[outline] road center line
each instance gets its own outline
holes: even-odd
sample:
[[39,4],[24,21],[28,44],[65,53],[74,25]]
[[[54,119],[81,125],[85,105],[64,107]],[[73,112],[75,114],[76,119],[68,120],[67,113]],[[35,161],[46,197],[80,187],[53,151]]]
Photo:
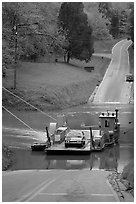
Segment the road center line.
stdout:
[[[89,193],[91,194],[81,194],[79,195],[88,196],[97,196],[110,197],[114,197],[114,195],[112,194],[93,194]],[[61,193],[39,193],[39,195],[47,195],[51,196],[64,195],[68,195],[68,193],[63,193],[59,192]],[[74,195],[77,196],[77,195],[78,194]]]
[[25,202],[29,200],[33,197],[44,188],[51,184],[52,181],[53,183],[55,179],[50,181],[49,179],[47,180],[46,180],[43,182],[38,186],[32,190],[32,191],[25,195],[20,198],[21,199],[16,200],[16,202],[24,202],[25,200]]
[[[40,188],[38,188],[40,189],[25,201],[25,202],[29,202],[31,200],[39,194],[40,194],[40,192],[46,188],[55,181],[58,180],[56,179],[58,178],[54,179],[50,181],[47,183],[45,184],[47,185],[45,185]],[[45,182],[44,181],[44,183],[45,183]]]

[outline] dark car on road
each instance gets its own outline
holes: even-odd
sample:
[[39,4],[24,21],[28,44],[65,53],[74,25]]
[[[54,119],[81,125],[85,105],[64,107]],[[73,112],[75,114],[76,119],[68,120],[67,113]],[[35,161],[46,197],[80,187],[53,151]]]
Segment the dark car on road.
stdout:
[[133,82],[134,80],[133,75],[131,74],[127,74],[126,77],[126,82]]

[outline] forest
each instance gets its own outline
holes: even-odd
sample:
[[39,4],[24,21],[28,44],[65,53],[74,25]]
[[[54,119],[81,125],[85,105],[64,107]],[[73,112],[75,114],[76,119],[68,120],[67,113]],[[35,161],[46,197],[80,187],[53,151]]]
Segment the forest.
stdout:
[[63,56],[67,63],[72,57],[80,60],[90,60],[93,52],[94,52],[93,43],[95,40],[114,39],[125,37],[129,37],[134,40],[134,2],[85,2],[86,3],[78,2],[66,2],[62,3],[58,2],[2,2],[2,69],[10,69],[14,68],[14,63],[19,60],[36,61],[40,56],[48,57],[46,56],[57,55]]

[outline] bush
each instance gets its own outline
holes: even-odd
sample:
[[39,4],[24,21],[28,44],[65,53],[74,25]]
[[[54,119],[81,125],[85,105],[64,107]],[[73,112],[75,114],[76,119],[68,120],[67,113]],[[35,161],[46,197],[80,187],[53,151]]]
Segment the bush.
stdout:
[[12,151],[10,150],[9,149],[5,144],[3,145],[2,146],[2,170],[4,171],[8,169],[9,169],[10,165],[11,167],[12,161]]
[[124,179],[128,180],[128,181],[133,188],[134,186],[134,162],[132,159],[124,168],[122,174],[121,173],[121,178]]

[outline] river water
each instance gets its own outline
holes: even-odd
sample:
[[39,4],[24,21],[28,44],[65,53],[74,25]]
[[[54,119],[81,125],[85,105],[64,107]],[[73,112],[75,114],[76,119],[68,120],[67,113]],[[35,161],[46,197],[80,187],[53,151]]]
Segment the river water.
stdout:
[[86,105],[65,110],[57,112],[49,113],[53,118],[57,118],[57,114],[65,114],[68,124],[71,129],[82,129],[80,124],[85,123],[85,125],[98,126],[98,118],[101,111],[109,110],[114,111],[116,107],[119,109],[119,119],[121,126],[120,136],[120,140],[119,145],[114,146],[105,148],[102,152],[93,152],[89,155],[48,155],[44,152],[31,152],[31,144],[36,141],[45,141],[45,128],[50,122],[54,122],[51,118],[36,111],[21,111],[9,110],[14,114],[30,126],[34,131],[30,130],[15,118],[7,112],[5,111],[2,112],[2,139],[10,148],[14,150],[14,156],[16,161],[11,168],[11,170],[38,169],[91,169],[98,169],[115,170],[122,171],[123,167],[132,159],[134,158],[134,109],[133,105],[106,104],[108,105]]

